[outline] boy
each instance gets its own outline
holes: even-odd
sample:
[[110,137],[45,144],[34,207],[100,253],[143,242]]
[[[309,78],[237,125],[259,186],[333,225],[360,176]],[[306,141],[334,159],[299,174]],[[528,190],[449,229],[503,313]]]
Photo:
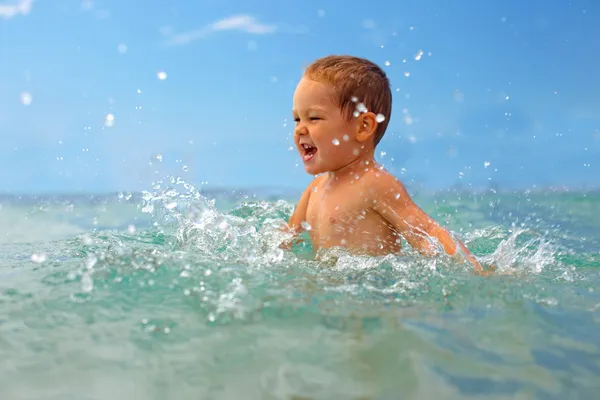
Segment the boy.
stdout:
[[317,176],[302,195],[289,222],[289,229],[296,235],[307,229],[315,250],[340,246],[353,253],[376,255],[398,253],[401,248],[401,237],[422,254],[431,256],[435,254],[436,246],[431,239],[437,240],[448,254],[456,255],[458,245],[478,273],[483,273],[483,268],[464,246],[414,204],[403,185],[374,160],[375,148],[385,133],[391,114],[392,98],[389,81],[385,73],[375,64],[365,59],[349,56],[329,56],[317,60],[307,68],[295,91],[293,102],[293,115],[295,123],[294,140],[307,172]]

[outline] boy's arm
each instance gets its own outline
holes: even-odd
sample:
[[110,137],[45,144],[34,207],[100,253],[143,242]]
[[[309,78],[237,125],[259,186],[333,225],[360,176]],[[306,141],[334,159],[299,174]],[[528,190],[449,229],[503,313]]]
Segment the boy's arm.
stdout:
[[[294,237],[301,233],[304,229],[302,226],[302,222],[306,220],[306,214],[311,193],[312,193],[315,186],[319,178],[315,178],[309,185],[303,193],[299,200],[297,205],[293,213],[288,222],[287,226],[283,226],[285,231],[293,233]],[[289,248],[291,245],[291,241],[286,241],[279,247],[284,247]]]
[[476,259],[460,241],[452,236],[449,232],[430,217],[413,202],[405,188],[399,181],[391,176],[380,176],[375,184],[377,193],[373,207],[376,212],[393,225],[396,230],[405,238],[410,245],[422,254],[432,256],[435,252],[435,246],[428,238],[435,238],[440,242],[447,254],[452,255],[456,254],[458,244],[467,259],[473,266],[478,273],[484,273],[483,268]]

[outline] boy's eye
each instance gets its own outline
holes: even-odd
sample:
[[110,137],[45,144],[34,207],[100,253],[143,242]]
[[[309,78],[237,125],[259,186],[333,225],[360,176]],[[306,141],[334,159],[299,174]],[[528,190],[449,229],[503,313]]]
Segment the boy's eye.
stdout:
[[296,123],[300,122],[300,118],[296,117],[295,119],[294,117],[294,122],[296,122]]
[[316,120],[320,120],[322,118],[318,117],[310,117],[311,122],[312,121]]

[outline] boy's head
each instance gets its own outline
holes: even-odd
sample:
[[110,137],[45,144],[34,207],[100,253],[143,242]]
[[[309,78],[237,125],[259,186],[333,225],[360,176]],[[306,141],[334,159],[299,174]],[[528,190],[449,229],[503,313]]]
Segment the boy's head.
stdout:
[[367,111],[382,115],[385,119],[378,124],[374,137],[374,145],[378,144],[385,133],[391,116],[392,96],[389,80],[383,70],[374,63],[366,59],[352,56],[339,56],[333,55],[318,59],[308,66],[305,71],[304,76],[316,81],[332,85],[337,95],[337,104],[344,116],[350,120],[355,116],[355,111],[362,111],[356,107],[361,103],[365,106]]
[[372,149],[379,143],[387,128],[391,114],[392,98],[389,81],[385,73],[375,64],[365,59],[351,56],[328,56],[317,60],[307,67],[294,95],[294,120],[296,121],[295,142],[304,161],[307,172],[315,174],[338,169],[361,156],[365,149]]

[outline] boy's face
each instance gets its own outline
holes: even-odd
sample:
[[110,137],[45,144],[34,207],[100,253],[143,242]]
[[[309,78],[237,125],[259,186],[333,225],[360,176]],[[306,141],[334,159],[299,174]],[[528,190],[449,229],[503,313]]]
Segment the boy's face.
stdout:
[[293,101],[293,117],[295,121],[294,141],[304,163],[305,171],[313,175],[337,170],[347,165],[357,158],[362,144],[356,140],[357,121],[355,117],[349,121],[335,102],[336,93],[331,85],[320,83],[304,76],[296,88]]

